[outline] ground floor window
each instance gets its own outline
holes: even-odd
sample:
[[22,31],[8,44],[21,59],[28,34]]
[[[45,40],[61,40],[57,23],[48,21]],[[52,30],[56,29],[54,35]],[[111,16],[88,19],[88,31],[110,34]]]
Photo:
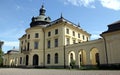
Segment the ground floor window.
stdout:
[[50,54],[48,54],[47,57],[47,64],[50,64]]
[[58,64],[58,53],[56,53],[55,56],[55,64]]

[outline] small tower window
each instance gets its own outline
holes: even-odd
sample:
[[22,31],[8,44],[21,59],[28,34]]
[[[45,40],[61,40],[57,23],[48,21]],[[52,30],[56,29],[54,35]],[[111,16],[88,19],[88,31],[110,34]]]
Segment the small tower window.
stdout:
[[69,34],[69,29],[66,29],[66,33]]
[[28,39],[30,39],[30,34],[28,34]]
[[51,36],[51,32],[49,30],[48,35],[49,36]]
[[35,33],[35,38],[39,38],[39,33]]
[[55,29],[55,34],[58,34],[58,29]]

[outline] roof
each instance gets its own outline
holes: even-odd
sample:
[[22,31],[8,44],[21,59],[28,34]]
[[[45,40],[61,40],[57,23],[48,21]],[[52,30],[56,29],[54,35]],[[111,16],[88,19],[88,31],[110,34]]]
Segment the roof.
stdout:
[[[65,22],[81,30],[89,34],[89,33],[85,31],[81,28],[79,24],[78,25],[73,23],[74,22],[72,22],[68,20],[63,17],[61,17],[53,21],[49,24],[46,26],[49,27],[59,22]],[[90,33],[90,35],[91,35],[91,34]]]
[[103,33],[103,34],[106,33],[112,32],[120,30],[120,20],[117,21],[108,25],[108,30],[104,32]]
[[20,52],[16,49],[11,50],[7,51],[7,54],[14,53],[16,53]]

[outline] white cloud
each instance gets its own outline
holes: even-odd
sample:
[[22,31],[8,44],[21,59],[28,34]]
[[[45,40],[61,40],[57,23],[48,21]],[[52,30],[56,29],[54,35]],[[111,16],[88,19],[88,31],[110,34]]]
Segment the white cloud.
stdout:
[[120,0],[100,0],[101,3],[103,7],[104,7],[115,10],[120,10]]
[[5,46],[18,47],[19,45],[19,41],[4,41],[4,46]]
[[66,5],[67,4],[71,4],[75,6],[81,6],[93,8],[96,8],[95,3],[95,2],[99,2],[102,6],[103,7],[114,10],[120,10],[120,0],[64,0],[64,4]]
[[97,39],[100,38],[99,34],[92,34],[91,36],[91,40]]
[[96,1],[94,0],[65,0],[67,1],[63,3],[66,4],[71,4],[77,6],[82,6],[87,7],[94,8],[96,7],[92,4]]
[[19,50],[19,41],[4,41],[4,43],[2,49],[4,52],[5,53],[9,50],[14,48],[18,50]]

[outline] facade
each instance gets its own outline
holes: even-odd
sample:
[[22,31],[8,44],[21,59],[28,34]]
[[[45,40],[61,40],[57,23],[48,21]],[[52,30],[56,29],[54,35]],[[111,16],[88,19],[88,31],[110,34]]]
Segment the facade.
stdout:
[[9,50],[5,55],[4,53],[4,59],[3,63],[4,61],[4,66],[12,66],[10,67],[14,66],[18,66],[19,53],[19,51],[15,49],[11,49],[13,50]]
[[32,18],[32,22],[30,24],[30,28],[26,29],[26,34],[24,34],[20,39],[19,37],[20,44],[19,48],[19,52],[9,55],[9,53],[4,56],[4,58],[7,63],[4,62],[4,65],[11,65],[9,61],[10,61],[7,57],[11,58],[13,56],[17,58],[17,62],[16,65],[19,66],[30,66],[49,67],[65,67],[70,66],[70,63],[75,62],[76,67],[80,67],[82,65],[93,65],[112,64],[120,64],[120,55],[119,57],[120,47],[119,45],[120,41],[120,21],[116,22],[112,24],[108,25],[108,30],[100,34],[102,38],[90,41],[90,36],[92,35],[82,29],[80,26],[81,25],[77,25],[69,21],[62,16],[56,20],[51,22],[51,21],[50,17],[46,16],[45,13],[46,11],[43,5],[42,6],[40,9],[40,13],[39,16],[35,17]]

